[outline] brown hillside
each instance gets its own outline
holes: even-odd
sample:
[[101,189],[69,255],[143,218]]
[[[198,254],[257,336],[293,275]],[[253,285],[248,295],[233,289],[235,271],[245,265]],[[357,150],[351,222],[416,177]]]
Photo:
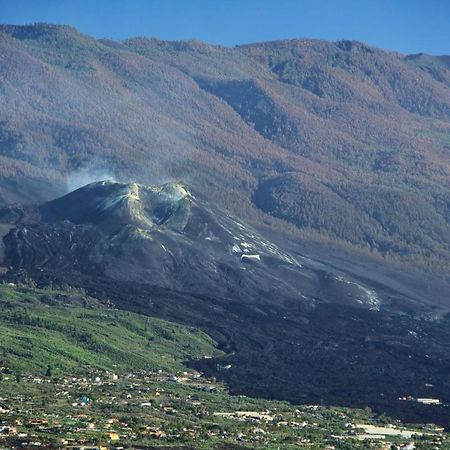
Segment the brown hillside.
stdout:
[[291,223],[303,230],[398,259],[438,268],[450,262],[450,58],[390,53],[353,41],[327,42],[311,40],[280,41],[229,48],[218,47],[195,41],[169,42],[144,38],[115,42],[90,38],[68,27],[40,24],[28,26],[0,26],[0,203],[49,199],[80,183],[111,174],[119,179],[155,184],[177,177],[247,219],[261,220],[263,212]]

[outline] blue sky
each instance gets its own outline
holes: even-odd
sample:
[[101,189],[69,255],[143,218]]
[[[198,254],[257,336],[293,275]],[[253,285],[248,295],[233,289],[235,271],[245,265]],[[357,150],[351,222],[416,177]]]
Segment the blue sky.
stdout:
[[90,35],[118,39],[134,36],[151,36],[173,40],[193,38],[227,46],[252,42],[305,37],[333,40],[342,39],[356,39],[381,48],[407,53],[450,54],[450,0],[138,0],[0,0],[0,22],[18,24],[44,22],[69,24]]

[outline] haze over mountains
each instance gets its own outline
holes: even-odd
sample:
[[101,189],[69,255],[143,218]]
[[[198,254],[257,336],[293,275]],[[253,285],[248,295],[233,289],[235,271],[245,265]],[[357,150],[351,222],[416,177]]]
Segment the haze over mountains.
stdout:
[[131,39],[120,42],[93,39],[69,27],[41,24],[26,26],[0,26],[0,196],[2,203],[44,201],[68,191],[67,180],[72,188],[106,173],[120,180],[157,183],[179,178],[222,206],[255,223],[271,222],[283,228],[283,220],[300,228],[303,234],[335,239],[371,252],[436,270],[448,268],[450,253],[450,215],[449,186],[450,164],[450,64],[448,56],[406,55],[385,52],[354,41],[327,42],[303,39],[224,48],[193,41],[169,42],[144,38]]

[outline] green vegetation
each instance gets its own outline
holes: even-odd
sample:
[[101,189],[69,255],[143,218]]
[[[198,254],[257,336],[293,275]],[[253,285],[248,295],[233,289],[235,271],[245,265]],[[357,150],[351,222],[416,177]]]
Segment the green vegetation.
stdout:
[[443,192],[435,191],[433,196],[426,198],[413,189],[392,185],[360,184],[345,182],[332,185],[315,180],[311,177],[289,174],[268,180],[261,184],[254,196],[254,201],[263,211],[295,224],[302,229],[309,229],[336,240],[343,240],[377,255],[381,255],[392,260],[400,260],[422,266],[435,264],[446,259],[450,252],[450,222]]
[[62,372],[83,370],[86,365],[121,372],[132,369],[149,369],[180,370],[184,360],[218,353],[214,346],[214,342],[205,334],[195,329],[140,315],[111,309],[84,294],[83,290],[69,289],[39,289],[32,287],[0,285],[0,362],[14,371],[45,374],[49,367],[54,375]]
[[[70,448],[83,445],[110,448],[223,449],[256,449],[267,450],[307,448],[314,450],[333,448],[342,450],[397,448],[414,441],[418,450],[429,450],[435,448],[450,449],[450,443],[442,429],[434,426],[406,426],[383,415],[377,417],[368,410],[358,410],[310,405],[296,406],[286,403],[230,395],[223,385],[212,379],[206,379],[195,372],[131,371],[113,379],[111,373],[91,368],[77,377],[24,377],[19,381],[5,373],[0,381],[0,393],[4,412],[0,415],[4,431],[0,432],[0,445],[4,444],[9,448],[34,448],[32,442],[39,442],[51,448]],[[378,433],[387,433],[386,437],[364,438],[363,425],[384,427]]]
[[[417,450],[428,450],[438,445],[443,449],[450,449],[446,434],[438,427],[405,426],[383,415],[375,416],[371,411],[310,405],[294,406],[289,403],[230,395],[225,386],[214,378],[206,378],[200,373],[186,368],[183,363],[187,358],[219,354],[210,338],[194,329],[139,315],[115,310],[86,295],[83,290],[66,287],[36,288],[31,281],[26,285],[0,285],[0,355],[0,446],[7,448],[71,448],[79,446],[94,446],[105,449],[145,447],[149,448],[222,449],[257,449],[265,450],[307,448],[314,450],[333,448],[342,450],[380,448],[388,442],[396,448],[414,440]],[[380,431],[397,435],[384,438],[364,438],[363,426],[391,426]]]

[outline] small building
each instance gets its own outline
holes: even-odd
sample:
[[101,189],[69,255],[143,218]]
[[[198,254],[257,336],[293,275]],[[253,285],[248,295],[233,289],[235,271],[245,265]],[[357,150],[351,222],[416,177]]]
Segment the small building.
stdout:
[[82,396],[80,399],[79,403],[81,406],[85,406],[90,403],[91,400],[86,396]]
[[440,405],[441,403],[442,402],[438,399],[428,398],[417,398],[417,402],[420,403],[428,405]]
[[0,434],[3,435],[12,435],[17,433],[17,431],[15,427],[7,425],[8,426],[0,426]]
[[5,414],[10,412],[10,408],[5,404],[4,403],[0,403],[0,412],[1,414]]
[[109,434],[108,432],[108,439],[111,441],[118,441],[120,438],[118,434],[119,433],[114,432],[110,432]]

